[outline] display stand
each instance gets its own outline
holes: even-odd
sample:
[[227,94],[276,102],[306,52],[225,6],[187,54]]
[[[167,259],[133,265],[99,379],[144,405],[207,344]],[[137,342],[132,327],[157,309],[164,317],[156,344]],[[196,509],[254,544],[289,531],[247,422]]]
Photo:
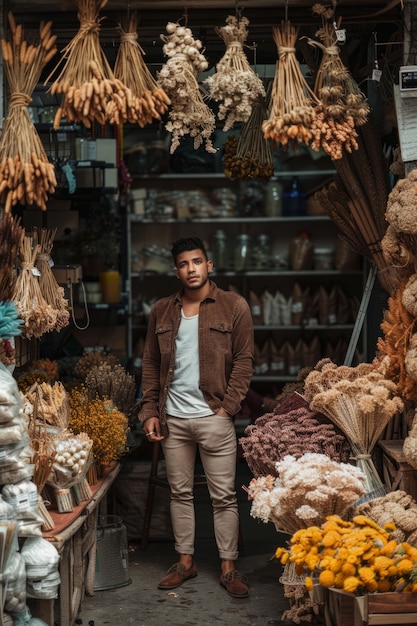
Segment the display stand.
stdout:
[[[72,513],[60,513],[56,511],[49,511],[55,524],[55,528],[42,534],[43,538],[53,543],[60,554],[60,562],[59,569],[61,580],[58,599],[59,607],[59,626],[73,626],[78,616],[84,594],[94,596],[94,581],[96,550],[96,539],[98,515],[107,515],[107,495],[120,470],[120,464],[115,464],[106,470],[102,479],[95,485],[91,486],[92,496],[89,500],[74,507]],[[49,626],[54,626],[57,622],[55,615],[55,600],[38,599],[34,601],[36,606],[32,613],[44,621]]]

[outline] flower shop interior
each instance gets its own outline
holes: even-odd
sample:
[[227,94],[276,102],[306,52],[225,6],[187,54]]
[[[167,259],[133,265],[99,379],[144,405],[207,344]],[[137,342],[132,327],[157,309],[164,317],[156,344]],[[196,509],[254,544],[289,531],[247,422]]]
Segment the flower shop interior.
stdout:
[[[417,8],[415,0],[332,0],[317,3],[312,0],[1,0],[0,265],[0,533],[6,538],[0,554],[1,626],[143,625],[208,626],[218,622],[248,625],[305,623],[339,626],[417,624],[417,338],[417,170]],[[164,460],[157,446],[148,442],[137,419],[141,393],[142,355],[150,310],[156,299],[177,290],[169,248],[176,238],[201,236],[213,261],[213,279],[219,287],[241,293],[249,303],[254,325],[255,365],[249,393],[234,421],[238,446],[236,487],[240,514],[240,568],[249,579],[250,595],[246,600],[230,598],[220,587],[211,505],[198,455],[195,480],[197,577],[169,593],[156,587],[173,559],[174,547]]]

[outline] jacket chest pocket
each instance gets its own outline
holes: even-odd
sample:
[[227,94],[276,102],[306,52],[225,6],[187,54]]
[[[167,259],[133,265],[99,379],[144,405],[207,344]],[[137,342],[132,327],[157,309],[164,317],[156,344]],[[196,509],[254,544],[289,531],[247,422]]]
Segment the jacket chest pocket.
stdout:
[[171,350],[172,342],[173,326],[169,324],[170,325],[164,324],[166,325],[158,325],[155,330],[155,332],[158,342],[160,353],[163,354],[169,353]]
[[231,349],[232,325],[221,321],[213,321],[210,325],[210,332],[209,337],[210,343],[210,347],[215,349],[219,349],[225,352]]

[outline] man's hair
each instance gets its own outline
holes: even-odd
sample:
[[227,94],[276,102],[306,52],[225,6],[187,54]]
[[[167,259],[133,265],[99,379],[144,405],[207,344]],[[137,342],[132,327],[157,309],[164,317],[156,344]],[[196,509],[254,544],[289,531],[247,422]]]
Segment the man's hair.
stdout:
[[172,244],[171,252],[175,266],[178,255],[185,251],[189,251],[197,249],[202,251],[206,260],[208,260],[207,252],[205,246],[203,242],[200,238],[196,237],[189,237],[185,238],[182,238],[176,241]]

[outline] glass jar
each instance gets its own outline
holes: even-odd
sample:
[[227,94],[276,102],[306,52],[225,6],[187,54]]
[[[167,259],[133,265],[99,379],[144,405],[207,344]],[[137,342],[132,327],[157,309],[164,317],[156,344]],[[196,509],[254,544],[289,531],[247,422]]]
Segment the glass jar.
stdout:
[[272,257],[272,253],[269,236],[266,234],[260,234],[258,237],[256,242],[252,248],[251,254],[252,262],[251,264],[253,268],[258,269],[269,269],[271,266]]
[[250,236],[246,234],[237,235],[234,254],[234,268],[236,272],[243,271],[249,269],[250,265],[251,256],[250,249]]
[[277,217],[281,216],[282,212],[282,207],[283,197],[282,199],[283,189],[282,185],[278,180],[271,179],[266,186],[265,209],[265,213],[267,217]]
[[212,258],[213,262],[214,270],[219,271],[223,271],[227,269],[229,264],[229,248],[226,233],[222,230],[217,230],[213,237],[212,244]]

